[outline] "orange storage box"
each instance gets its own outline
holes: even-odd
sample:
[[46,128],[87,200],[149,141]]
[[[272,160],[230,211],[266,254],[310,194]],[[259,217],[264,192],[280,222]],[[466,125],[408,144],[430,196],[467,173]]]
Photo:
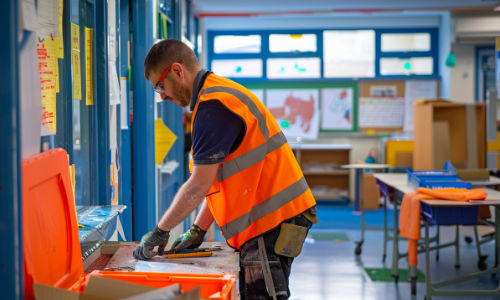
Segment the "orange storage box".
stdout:
[[228,300],[237,298],[237,293],[235,288],[235,276],[228,274],[188,274],[166,273],[137,272],[117,271],[94,271],[85,278],[82,278],[79,282],[72,287],[72,290],[82,293],[84,290],[90,276],[99,276],[153,287],[162,288],[176,283],[180,284],[181,290],[184,292],[201,285],[200,296],[207,299]]
[[34,299],[33,288],[34,282],[65,289],[83,292],[90,276],[100,276],[156,287],[165,287],[172,284],[179,283],[183,292],[191,289],[197,286],[201,286],[201,297],[211,299],[230,299],[236,295],[235,284],[235,276],[228,274],[183,274],[161,273],[106,271],[95,271],[87,275],[84,272],[77,222],[76,212],[69,172],[69,163],[66,151],[62,149],[55,149],[22,161],[22,213],[25,285],[25,299]]

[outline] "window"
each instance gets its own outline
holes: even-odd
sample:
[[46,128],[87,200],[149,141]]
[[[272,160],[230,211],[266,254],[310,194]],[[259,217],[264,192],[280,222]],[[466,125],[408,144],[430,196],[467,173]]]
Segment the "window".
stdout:
[[219,35],[214,38],[214,49],[213,49],[215,53],[261,53],[261,35]]
[[271,58],[267,60],[267,77],[271,79],[286,78],[320,78],[320,58]]
[[381,35],[381,48],[382,52],[413,52],[418,51],[422,52],[431,51],[431,37],[430,33],[385,33]]
[[221,76],[230,77],[262,77],[262,59],[237,59],[231,60],[227,60],[213,60],[211,68],[213,72]]
[[339,30],[337,31],[324,31],[324,76],[328,78],[366,77],[375,77],[375,32],[372,30]]
[[381,75],[433,75],[433,57],[412,57],[410,58],[382,58],[380,61],[380,71]]
[[270,52],[274,53],[281,52],[285,53],[288,52],[317,52],[317,41],[316,34],[269,34],[269,48]]
[[380,41],[380,48],[378,51],[379,73],[379,77],[390,76],[435,76],[439,73],[438,66],[438,58],[437,29],[424,29],[404,30],[400,29],[388,30],[381,30],[377,31]]
[[356,29],[341,29],[317,30],[311,29],[287,31],[282,30],[208,31],[208,65],[217,74],[233,78],[268,80],[295,79],[314,79],[327,80],[336,79],[349,80],[356,79],[408,78],[439,77],[438,42],[438,28],[360,28]]

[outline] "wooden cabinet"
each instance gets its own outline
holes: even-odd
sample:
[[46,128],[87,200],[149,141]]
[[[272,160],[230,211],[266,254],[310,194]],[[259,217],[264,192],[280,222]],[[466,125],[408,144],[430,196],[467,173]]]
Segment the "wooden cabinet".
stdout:
[[341,166],[350,163],[350,157],[351,145],[341,144],[290,144],[293,150],[298,162],[301,167],[307,182],[317,200],[334,201],[346,203],[350,200],[350,190],[349,185],[350,181],[349,170],[342,169]]
[[441,169],[447,160],[451,160],[452,164],[457,168],[486,168],[486,107],[484,103],[471,104],[467,104],[438,100],[432,101],[425,101],[415,104],[414,109],[414,143],[413,166],[414,170],[432,170]]

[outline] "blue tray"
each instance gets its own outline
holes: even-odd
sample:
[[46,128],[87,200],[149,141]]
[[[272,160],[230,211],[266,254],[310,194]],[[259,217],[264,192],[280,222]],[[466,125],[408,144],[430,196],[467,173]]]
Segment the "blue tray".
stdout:
[[422,180],[418,182],[418,185],[414,185],[417,189],[418,187],[434,189],[452,188],[456,188],[471,189],[473,185],[469,182],[454,181],[450,181],[430,180],[431,181],[426,180]]
[[425,220],[427,220],[430,224],[439,225],[476,225],[478,218],[478,205],[457,207],[451,206],[431,206],[425,203],[421,203],[421,212]]
[[455,172],[445,171],[414,171],[408,170],[407,174],[408,176],[408,182],[410,182],[412,176],[445,176],[456,175],[456,173]]

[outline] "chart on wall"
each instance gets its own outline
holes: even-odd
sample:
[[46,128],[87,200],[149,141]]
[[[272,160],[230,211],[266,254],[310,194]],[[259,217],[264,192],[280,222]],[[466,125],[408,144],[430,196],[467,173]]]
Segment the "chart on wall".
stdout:
[[353,88],[325,88],[321,90],[321,130],[353,130],[355,126],[353,116]]
[[319,131],[319,107],[318,105],[319,89],[266,89],[266,105],[278,123],[287,138],[317,139]]

